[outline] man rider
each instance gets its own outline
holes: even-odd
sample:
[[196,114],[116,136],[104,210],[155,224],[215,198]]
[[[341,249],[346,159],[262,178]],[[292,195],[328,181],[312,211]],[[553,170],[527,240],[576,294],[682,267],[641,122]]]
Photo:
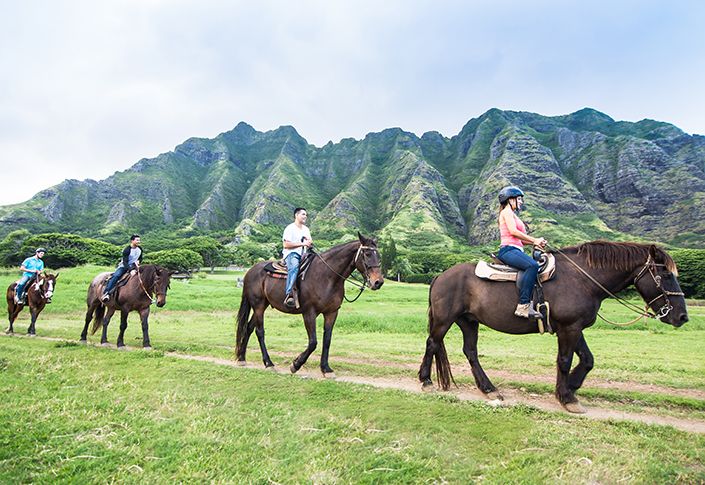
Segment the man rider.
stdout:
[[286,288],[285,305],[290,308],[295,307],[295,301],[292,293],[294,284],[298,275],[300,262],[305,248],[309,248],[312,244],[311,234],[308,227],[304,225],[307,219],[307,212],[305,208],[297,207],[294,211],[294,222],[288,225],[283,232],[283,255],[287,268],[288,273],[286,283]]
[[24,299],[24,289],[28,281],[33,277],[41,273],[44,268],[44,263],[42,260],[46,252],[45,248],[40,247],[36,249],[34,256],[26,258],[22,263],[20,268],[24,272],[16,287],[14,300],[16,304],[20,304]]
[[140,236],[136,234],[133,234],[130,239],[130,244],[122,251],[122,258],[120,262],[108,283],[100,300],[105,303],[109,300],[110,295],[120,278],[128,271],[136,271],[142,261],[143,256],[143,252],[140,246]]

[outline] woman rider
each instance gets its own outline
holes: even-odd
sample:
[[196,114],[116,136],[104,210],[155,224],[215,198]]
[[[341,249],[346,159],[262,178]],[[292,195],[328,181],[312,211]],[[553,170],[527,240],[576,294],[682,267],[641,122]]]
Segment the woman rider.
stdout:
[[535,238],[527,234],[526,226],[516,214],[522,207],[524,193],[518,188],[511,185],[502,189],[499,194],[500,211],[498,220],[500,232],[501,244],[497,257],[506,264],[515,268],[525,271],[520,290],[519,302],[514,312],[516,316],[527,318],[540,318],[541,314],[534,310],[531,300],[531,294],[537,280],[539,266],[537,262],[523,251],[523,243],[525,242],[544,248],[547,243],[545,238]]

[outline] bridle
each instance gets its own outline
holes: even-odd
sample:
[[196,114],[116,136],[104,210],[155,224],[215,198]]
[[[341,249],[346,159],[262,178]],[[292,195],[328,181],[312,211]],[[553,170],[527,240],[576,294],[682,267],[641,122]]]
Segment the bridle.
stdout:
[[636,285],[636,282],[644,276],[648,272],[657,288],[661,293],[646,304],[647,308],[647,313],[650,305],[662,297],[664,299],[664,303],[659,309],[657,313],[649,316],[652,318],[664,318],[673,308],[668,297],[671,296],[685,296],[683,292],[677,292],[666,290],[662,287],[662,277],[654,272],[657,266],[666,267],[666,264],[656,263],[652,258],[650,254],[644,266],[634,279],[633,284]]
[[367,262],[367,256],[363,250],[371,250],[379,255],[377,248],[360,244],[352,263],[355,265],[362,254],[361,260],[364,270],[362,274],[364,281],[360,282],[355,279],[351,279],[352,274],[347,278],[346,278],[331,267],[325,260],[320,253],[316,252],[314,253],[333,273],[361,289],[358,294],[354,299],[350,300],[343,294],[344,299],[350,303],[351,303],[357,300],[361,295],[365,288],[369,283],[368,273],[370,269],[379,268],[381,265],[369,265]]
[[[145,286],[141,277],[140,271],[141,267],[137,267],[137,274],[138,278],[141,288],[145,294],[150,300],[150,305],[155,303],[155,299],[151,293],[156,293],[157,298],[163,294],[158,292],[155,288],[160,279],[159,273],[155,268],[155,275],[153,280],[152,285],[151,291],[148,291]],[[164,291],[163,296],[166,297],[166,291]]]
[[49,303],[51,299],[51,296],[47,296],[47,293],[44,288],[44,282],[52,282],[52,295],[53,293],[53,280],[52,280],[44,276],[44,280],[40,282],[41,278],[38,278],[33,284],[37,289],[42,299]]
[[[673,309],[668,296],[684,296],[684,292],[677,292],[666,290],[661,285],[662,276],[655,274],[654,269],[658,266],[666,267],[667,265],[655,262],[650,254],[639,272],[632,282],[633,285],[648,272],[661,294],[657,296],[647,303],[643,310],[637,305],[617,296],[606,288],[558,248],[552,248],[552,250],[557,252],[563,256],[575,267],[582,273],[611,297],[627,308],[637,313],[637,317],[631,321],[624,323],[620,323],[611,321],[602,316],[598,311],[598,316],[607,323],[618,326],[627,326],[635,323],[645,317],[656,319],[664,318]],[[664,298],[665,302],[656,313],[650,312],[650,305],[660,298]]]

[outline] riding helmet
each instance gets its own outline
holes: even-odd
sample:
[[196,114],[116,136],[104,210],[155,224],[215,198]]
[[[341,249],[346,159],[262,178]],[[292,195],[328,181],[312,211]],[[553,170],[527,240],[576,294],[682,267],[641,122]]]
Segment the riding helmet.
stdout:
[[45,248],[41,247],[36,249],[35,254],[41,252],[47,253],[46,252],[48,251]]
[[524,195],[523,191],[517,187],[513,186],[507,186],[502,189],[499,193],[498,198],[500,204],[504,204],[508,199],[516,197],[523,197]]

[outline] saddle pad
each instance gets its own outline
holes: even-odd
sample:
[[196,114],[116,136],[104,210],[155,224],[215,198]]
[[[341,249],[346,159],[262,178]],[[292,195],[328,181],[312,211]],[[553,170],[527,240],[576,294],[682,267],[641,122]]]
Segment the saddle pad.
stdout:
[[287,274],[287,267],[281,259],[280,261],[271,261],[266,264],[263,269],[267,272],[273,275],[280,274],[286,276]]
[[[484,261],[479,261],[476,266],[475,273],[478,278],[494,281],[516,281],[518,271],[512,267],[504,265],[489,264]],[[539,281],[544,282],[550,280],[554,274],[556,265],[554,254],[546,253],[547,261],[544,267],[539,274]]]

